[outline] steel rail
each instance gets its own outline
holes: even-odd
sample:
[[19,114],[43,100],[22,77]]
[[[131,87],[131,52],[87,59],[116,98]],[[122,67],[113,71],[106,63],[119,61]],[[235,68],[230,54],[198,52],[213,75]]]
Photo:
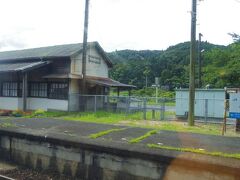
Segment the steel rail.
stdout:
[[3,175],[0,175],[0,180],[17,180]]

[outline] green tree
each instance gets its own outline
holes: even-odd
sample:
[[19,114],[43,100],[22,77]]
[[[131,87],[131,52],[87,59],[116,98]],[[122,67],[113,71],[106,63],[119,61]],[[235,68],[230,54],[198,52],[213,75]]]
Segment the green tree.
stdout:
[[240,35],[239,35],[235,33],[228,33],[232,38],[234,42],[240,42]]

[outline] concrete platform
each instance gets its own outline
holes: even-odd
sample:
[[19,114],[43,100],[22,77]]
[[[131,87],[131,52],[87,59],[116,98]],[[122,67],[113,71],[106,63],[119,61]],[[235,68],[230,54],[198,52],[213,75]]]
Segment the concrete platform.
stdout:
[[[152,129],[132,127],[111,125],[105,124],[101,124],[81,122],[69,121],[57,119],[43,118],[45,119],[37,118],[30,119],[18,118],[13,118],[9,119],[0,118],[0,123],[7,123],[8,126],[0,129],[8,130],[10,131],[49,137],[56,137],[60,136],[64,138],[78,141],[79,138],[89,139],[89,135],[103,131],[111,129],[120,128],[126,128],[125,130],[112,133],[101,137],[96,140],[100,143],[101,141],[110,142],[130,144],[127,142],[132,139],[143,135]],[[138,143],[138,144],[145,145],[149,143],[155,144],[160,143],[167,146],[190,148],[203,149],[210,152],[214,152],[214,151],[226,153],[240,153],[240,137],[227,137],[223,136],[207,135],[191,133],[187,133],[167,131],[158,131],[158,133]]]
[[[37,118],[33,119],[13,118],[7,119],[1,118],[0,121],[0,137],[6,137],[13,138],[16,145],[17,151],[22,152],[21,143],[25,143],[24,148],[28,151],[31,147],[31,142],[33,142],[33,150],[40,151],[41,144],[47,149],[39,153],[42,154],[48,152],[56,156],[56,149],[76,149],[72,152],[78,158],[77,150],[81,155],[80,161],[82,161],[83,151],[91,151],[87,154],[91,154],[88,164],[97,163],[100,167],[102,161],[108,160],[108,168],[113,167],[109,162],[113,159],[117,159],[115,163],[122,163],[118,167],[121,171],[136,172],[136,177],[142,177],[141,174],[144,168],[150,168],[147,172],[149,173],[146,177],[151,175],[150,170],[152,169],[144,164],[140,169],[138,161],[143,163],[150,162],[154,164],[156,178],[163,175],[157,174],[159,168],[162,167],[165,169],[171,164],[177,167],[186,168],[180,171],[184,174],[191,169],[195,168],[194,172],[204,169],[207,178],[223,171],[229,174],[233,174],[234,179],[240,178],[240,160],[238,159],[204,155],[194,153],[147,148],[147,144],[150,143],[156,144],[161,143],[166,146],[183,147],[194,148],[198,149],[200,148],[210,152],[236,153],[240,153],[240,137],[226,137],[188,133],[184,133],[165,131],[160,131],[156,134],[136,144],[129,144],[128,141],[143,135],[152,129],[146,129],[142,128],[112,125],[79,122],[56,119],[45,119]],[[90,139],[88,135],[115,128],[123,128],[124,130],[116,132],[94,139]],[[132,163],[136,163],[133,168],[139,168],[129,171],[127,167],[132,167]],[[59,156],[62,158],[69,158],[63,154],[62,151]],[[122,165],[125,161],[130,163],[127,165]],[[29,162],[29,151],[26,154]],[[52,148],[50,152],[48,148]],[[4,123],[7,126],[3,127]],[[211,172],[209,176],[207,173]]]
[[10,164],[4,161],[0,161],[0,173],[2,171],[6,171],[13,170],[17,169],[17,166],[12,164]]

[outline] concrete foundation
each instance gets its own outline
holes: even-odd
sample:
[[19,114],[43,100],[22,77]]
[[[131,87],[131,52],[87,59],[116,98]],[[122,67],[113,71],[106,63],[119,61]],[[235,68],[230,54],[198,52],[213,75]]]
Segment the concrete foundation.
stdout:
[[119,180],[131,180],[129,179],[144,180],[174,179],[183,180],[205,180],[209,179],[220,180],[236,180],[240,178],[239,168],[223,166],[216,163],[210,163],[196,162],[190,159],[188,160],[182,160],[181,154],[176,158],[164,156],[155,153],[149,154],[129,149],[121,148],[116,148],[109,146],[83,143],[78,143],[65,140],[48,137],[37,136],[26,134],[1,131],[0,134],[0,156],[2,159],[14,161],[18,164],[39,170],[48,170],[71,176],[77,179],[88,180],[96,179],[101,180],[110,180],[114,179]]

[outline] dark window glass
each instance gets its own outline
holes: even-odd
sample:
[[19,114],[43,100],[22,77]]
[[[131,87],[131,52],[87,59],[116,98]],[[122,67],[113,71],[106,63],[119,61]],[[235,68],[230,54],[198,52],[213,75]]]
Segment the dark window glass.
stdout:
[[49,94],[49,98],[56,99],[67,99],[68,97],[68,84],[66,83],[51,83],[50,85]]
[[47,83],[30,83],[30,93],[29,93],[31,97],[47,97]]
[[2,96],[7,97],[17,97],[18,95],[18,83],[16,82],[3,82],[2,85]]

